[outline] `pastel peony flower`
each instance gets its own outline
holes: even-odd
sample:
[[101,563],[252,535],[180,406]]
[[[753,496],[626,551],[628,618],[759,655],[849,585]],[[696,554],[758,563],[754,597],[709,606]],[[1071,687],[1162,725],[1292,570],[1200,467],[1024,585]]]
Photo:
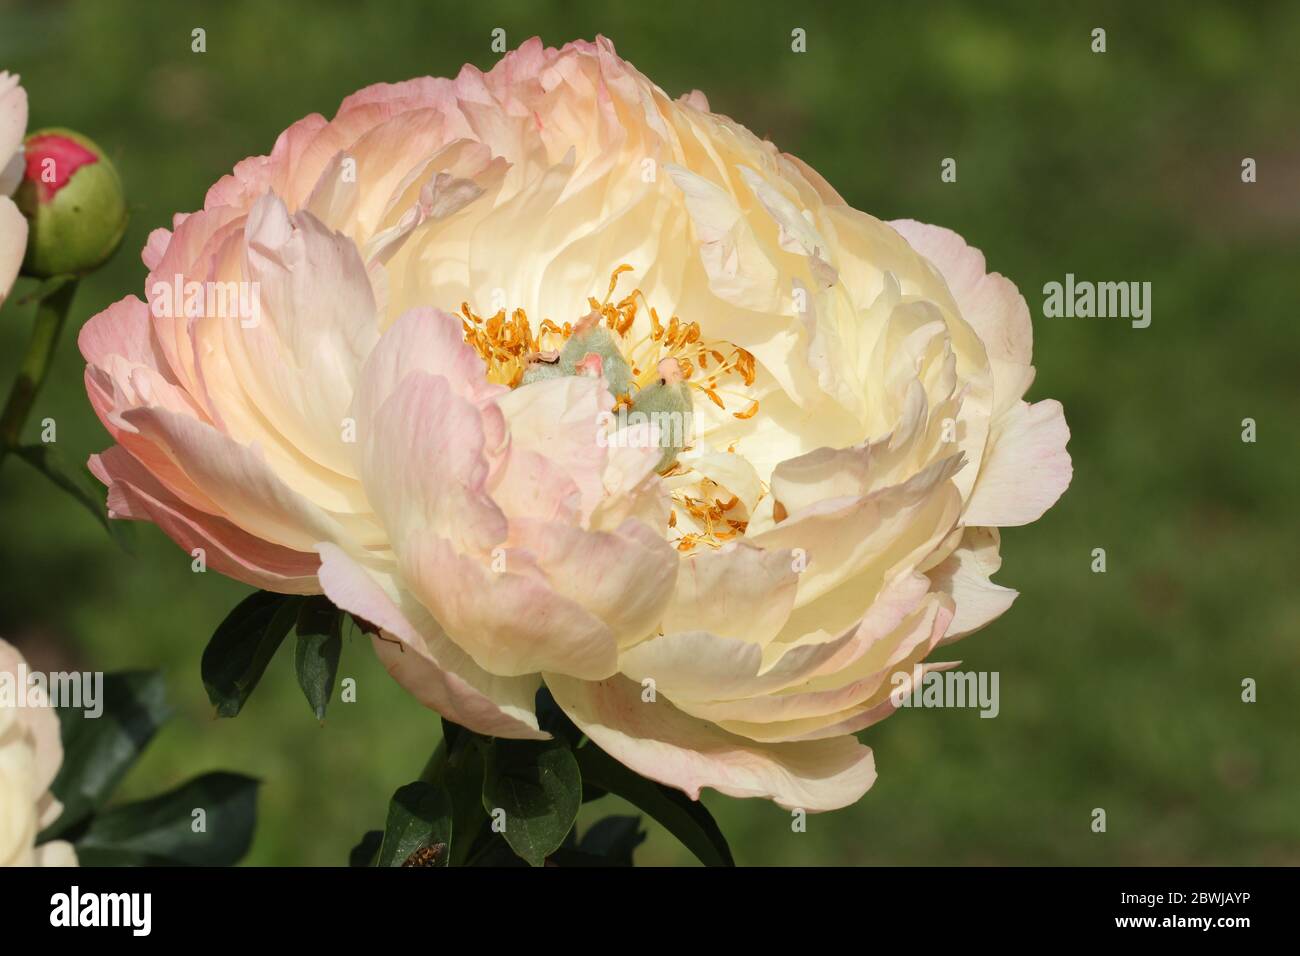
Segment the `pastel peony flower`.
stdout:
[[[71,844],[61,841],[49,841],[37,847],[35,843],[39,831],[54,822],[63,808],[48,790],[63,761],[59,720],[52,708],[37,706],[11,706],[6,695],[0,698],[0,866],[77,866],[77,858]],[[22,657],[13,646],[0,639],[0,672],[11,686],[25,673]]]
[[261,588],[326,596],[379,629],[373,644],[391,674],[424,703],[477,733],[540,739],[533,701],[542,684],[592,741],[637,772],[697,796],[703,787],[816,811],[852,804],[875,780],[872,753],[851,735],[891,713],[891,679],[1004,612],[1016,594],[988,580],[999,565],[999,528],[1035,521],[1069,485],[1068,432],[1058,403],[1022,400],[1032,378],[1030,314],[1020,294],[955,233],[911,221],[887,224],[851,208],[809,167],[716,113],[698,91],[673,101],[599,39],[552,50],[533,39],[488,71],[373,86],[347,97],[331,122],[313,114],[282,133],[270,155],[245,160],[209,191],[203,209],[152,235],[145,250],[147,302],[127,297],[91,320],[80,335],[91,401],[118,444],[91,460],[115,516],[156,522],[185,549],[204,548],[210,566]]
[[0,70],[0,305],[4,302],[16,278],[25,253],[29,225],[11,198],[21,181],[24,169],[22,145],[27,123],[28,109],[26,93],[19,83],[19,77]]

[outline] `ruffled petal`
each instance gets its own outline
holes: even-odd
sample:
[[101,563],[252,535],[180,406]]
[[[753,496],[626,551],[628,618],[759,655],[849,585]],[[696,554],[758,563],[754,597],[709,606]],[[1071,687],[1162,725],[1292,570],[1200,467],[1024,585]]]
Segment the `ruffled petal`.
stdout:
[[527,551],[503,550],[488,561],[460,553],[448,540],[430,534],[411,537],[401,553],[401,572],[412,592],[440,623],[449,637],[481,666],[494,673],[514,676],[552,669],[588,679],[605,678],[617,670],[618,642],[611,627],[578,602],[559,593]]
[[1020,402],[990,436],[990,447],[976,482],[963,519],[967,525],[1001,527],[1024,525],[1037,520],[1060,498],[1072,479],[1072,463],[1066,448],[1070,435],[1061,404],[1053,399],[1031,404]]
[[532,702],[541,681],[537,677],[503,678],[484,672],[446,639],[435,621],[410,598],[393,597],[381,583],[383,575],[369,571],[336,545],[325,544],[320,547],[321,564],[320,581],[326,595],[338,607],[383,630],[373,638],[374,648],[387,670],[422,703],[475,733],[518,739],[549,739],[550,735],[539,729]]
[[672,600],[664,614],[662,627],[665,634],[693,631],[706,631],[720,638],[733,638],[762,646],[778,634],[793,610],[798,584],[794,558],[789,550],[767,550],[742,541],[730,544],[721,549],[698,552],[682,559]]
[[758,744],[719,729],[716,725],[685,715],[660,696],[654,703],[643,703],[640,686],[622,676],[595,683],[549,674],[544,677],[558,704],[592,742],[637,773],[683,791],[695,800],[704,786],[731,796],[769,798],[786,808],[817,812],[837,809],[855,803],[873,784],[876,774],[872,752],[851,737],[787,744]]
[[248,533],[224,518],[188,506],[164,487],[151,473],[123,448],[114,446],[89,460],[89,469],[108,489],[109,517],[153,522],[187,553],[202,548],[208,568],[261,589],[290,594],[312,594],[321,591],[316,579],[319,558],[315,553],[298,551],[280,546]]
[[288,486],[268,466],[264,457],[256,447],[243,446],[204,422],[161,408],[141,407],[125,412],[122,418],[163,451],[230,521],[251,534],[300,552],[312,550],[318,542],[338,540],[343,537],[339,524],[324,511]]
[[1018,596],[1018,592],[992,583],[988,578],[1000,568],[1001,561],[998,553],[999,537],[995,528],[966,528],[960,545],[948,558],[927,573],[936,588],[951,595],[955,603],[955,614],[942,643],[951,643],[983,627],[1004,613]]

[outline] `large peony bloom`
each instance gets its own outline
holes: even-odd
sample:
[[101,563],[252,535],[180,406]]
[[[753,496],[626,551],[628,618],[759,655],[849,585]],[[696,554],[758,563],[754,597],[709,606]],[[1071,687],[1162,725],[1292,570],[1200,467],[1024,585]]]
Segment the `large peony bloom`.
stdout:
[[[48,791],[63,761],[59,719],[52,708],[32,705],[29,698],[26,706],[11,706],[7,693],[0,701],[0,866],[76,866],[77,858],[71,845],[62,841],[51,841],[36,847],[35,842],[39,831],[57,820],[63,807]],[[22,657],[13,646],[0,639],[0,674],[12,691],[25,675]]]
[[[91,402],[119,444],[91,460],[115,516],[156,522],[185,549],[204,548],[211,566],[256,586],[293,593],[319,592],[376,627],[375,648],[392,674],[425,704],[481,734],[542,738],[532,704],[542,683],[590,739],[637,772],[697,796],[702,786],[818,811],[853,803],[874,781],[872,754],[851,735],[892,712],[890,678],[1004,612],[1016,593],[989,582],[999,563],[999,528],[1036,520],[1069,484],[1068,432],[1058,403],[1021,400],[1032,378],[1030,317],[1022,296],[955,233],[914,222],[884,223],[851,208],[811,169],[710,108],[698,91],[673,101],[599,39],[550,50],[533,39],[490,70],[369,87],[345,100],[332,122],[313,114],[282,133],[270,156],[247,159],[209,191],[203,209],[152,235],[144,252],[149,303],[128,297],[91,320],[80,336]],[[694,418],[686,439],[665,426],[684,411]]]
[[21,181],[24,169],[22,145],[28,119],[28,105],[25,91],[19,84],[19,77],[0,70],[0,305],[4,302],[15,280],[24,257],[28,233],[28,223],[11,198]]

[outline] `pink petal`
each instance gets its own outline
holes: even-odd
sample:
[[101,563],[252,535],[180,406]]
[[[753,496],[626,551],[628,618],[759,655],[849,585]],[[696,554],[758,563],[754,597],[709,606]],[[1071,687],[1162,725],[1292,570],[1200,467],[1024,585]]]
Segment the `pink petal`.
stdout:
[[[550,739],[550,734],[539,730],[530,702],[539,682],[535,679],[503,679],[486,673],[462,656],[458,657],[445,638],[437,633],[437,624],[424,613],[423,630],[417,628],[369,572],[335,545],[320,545],[321,564],[320,579],[324,591],[335,605],[378,627],[396,641],[377,635],[372,643],[388,672],[423,704],[476,733],[518,739]],[[447,669],[442,662],[448,658],[458,664],[458,670]]]
[[404,312],[384,333],[364,364],[353,408],[359,426],[365,430],[380,407],[402,384],[409,374],[421,373],[446,379],[452,392],[476,405],[480,405],[503,393],[505,388],[490,385],[486,380],[483,361],[465,341],[461,321],[453,315],[439,309],[419,308]]
[[400,552],[407,538],[416,533],[431,533],[454,543],[458,549],[483,555],[506,538],[508,522],[486,491],[490,468],[484,412],[454,391],[449,379],[417,370],[406,375],[382,406],[358,421],[362,446],[362,479],[371,502],[390,535],[394,549]]
[[320,593],[316,572],[320,562],[316,553],[296,551],[273,544],[245,532],[227,520],[188,506],[170,492],[143,466],[122,447],[114,446],[89,460],[90,471],[109,487],[108,506],[111,517],[154,522],[187,553],[202,547],[208,568],[256,587],[281,593],[302,594]]
[[146,280],[145,290],[158,344],[176,378],[196,400],[208,407],[197,369],[190,320],[183,313],[183,308],[165,308],[167,296],[175,291],[176,276],[180,275],[182,292],[186,281],[205,281],[218,278],[210,274],[212,261],[224,239],[242,229],[243,211],[222,207],[211,211],[201,211],[187,216],[177,224],[162,255]]
[[512,446],[526,448],[543,455],[571,479],[581,493],[582,514],[589,515],[604,494],[602,476],[606,465],[607,451],[597,440],[601,412],[609,409],[614,403],[602,379],[573,376],[564,376],[525,385],[503,394],[496,401],[510,429]]
[[78,345],[87,362],[84,379],[91,404],[106,430],[183,502],[198,510],[214,514],[218,509],[163,449],[137,431],[123,416],[135,408],[157,406],[187,417],[200,417],[203,413],[194,406],[188,393],[178,384],[157,338],[146,304],[129,295],[88,320],[79,334]]
[[132,364],[152,369],[169,382],[176,383],[159,344],[151,322],[147,305],[135,296],[127,296],[87,320],[78,334],[78,348],[89,365],[108,367],[111,356],[120,356]]
[[227,316],[223,343],[235,375],[254,406],[303,454],[344,476],[355,475],[355,447],[341,438],[363,363],[379,340],[375,302],[364,264],[353,241],[331,231],[307,211],[291,216],[279,198],[269,194],[255,204],[248,218],[245,233],[246,276],[260,292],[260,316]]
[[558,704],[595,744],[638,774],[679,789],[695,800],[705,786],[731,796],[770,798],[786,808],[816,812],[841,808],[857,801],[873,784],[876,776],[872,752],[851,737],[799,743],[759,744],[723,731],[714,724],[685,715],[660,696],[654,703],[642,703],[641,686],[621,676],[595,683],[549,674],[544,677]]
[[574,523],[579,519],[580,490],[565,470],[544,455],[529,449],[521,443],[512,443],[491,476],[488,486],[493,500],[511,518],[528,518],[548,522]]
[[341,536],[339,525],[332,517],[284,483],[268,465],[259,449],[237,443],[208,424],[162,408],[139,408],[125,412],[122,417],[146,438],[166,451],[184,473],[229,520],[249,533],[294,550],[311,551],[318,542],[334,540]]
[[551,669],[595,680],[613,674],[617,668],[618,646],[610,627],[579,604],[557,592],[526,551],[505,550],[486,560],[460,553],[448,540],[425,534],[408,539],[400,555],[402,573],[413,593],[443,627],[449,637],[485,670],[512,677]]
[[626,521],[614,532],[591,531],[568,525],[525,519],[511,521],[511,542],[531,554],[556,594],[569,599],[605,623],[620,646],[627,647],[651,634],[660,621],[673,590],[679,560],[677,551],[660,535],[633,518]]
[[1027,304],[1014,283],[997,273],[987,273],[984,255],[951,230],[910,220],[897,220],[890,223],[914,249],[936,266],[947,284],[966,322],[972,326],[984,344],[993,371],[995,419],[1022,397],[1032,378],[1032,324]]
[[969,526],[1007,527],[1027,524],[1038,519],[1058,500],[1068,486],[1072,476],[1072,463],[1066,448],[1070,435],[1061,404],[1054,400],[1045,400],[1031,405],[1021,401],[992,432],[988,450],[962,520]]
[[142,249],[141,256],[144,265],[152,272],[160,264],[172,237],[171,231],[164,228],[156,228],[150,232],[146,244]]

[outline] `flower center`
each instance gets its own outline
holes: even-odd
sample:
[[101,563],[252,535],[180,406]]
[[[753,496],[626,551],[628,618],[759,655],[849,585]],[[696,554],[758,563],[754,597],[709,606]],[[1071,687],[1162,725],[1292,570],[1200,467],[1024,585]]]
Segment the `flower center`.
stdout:
[[[500,310],[485,318],[463,302],[460,313],[465,339],[484,361],[489,381],[514,388],[547,378],[569,375],[604,376],[615,399],[612,411],[635,423],[637,414],[658,424],[662,454],[656,469],[664,478],[690,473],[676,458],[689,444],[694,390],[725,413],[730,399],[734,419],[750,419],[760,406],[749,390],[755,382],[755,356],[729,341],[706,338],[698,322],[686,322],[674,314],[665,323],[639,287],[615,300],[619,278],[633,266],[622,264],[612,272],[604,299],[587,298],[588,312],[578,320],[558,324],[546,317],[535,328],[524,309]],[[673,491],[667,530],[671,543],[684,553],[701,546],[716,548],[745,533],[749,517],[737,499],[702,475],[699,481]]]
[[[632,265],[622,264],[613,271],[604,300],[588,297],[589,312],[577,322],[565,321],[561,326],[544,317],[535,331],[525,309],[501,310],[486,318],[462,302],[461,315],[465,338],[485,362],[489,381],[514,388],[523,383],[531,365],[556,364],[569,339],[595,328],[605,329],[631,375],[626,391],[615,391],[616,407],[633,404],[640,391],[673,376],[666,361],[675,360],[683,384],[703,394],[724,411],[728,407],[726,399],[738,397],[747,403],[733,416],[744,420],[756,414],[759,405],[738,388],[754,385],[755,363],[753,354],[727,341],[704,339],[699,322],[684,322],[674,314],[666,325],[638,287],[616,302],[613,296],[621,275],[632,270]],[[581,366],[579,372],[600,371],[604,362]]]

